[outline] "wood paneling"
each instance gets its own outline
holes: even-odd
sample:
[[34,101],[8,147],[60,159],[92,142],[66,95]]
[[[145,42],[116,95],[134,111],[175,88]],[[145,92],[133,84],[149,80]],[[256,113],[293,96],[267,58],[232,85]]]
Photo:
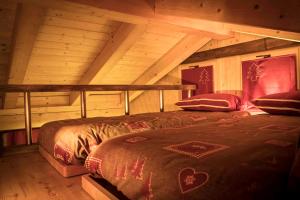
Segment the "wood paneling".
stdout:
[[[48,107],[32,108],[32,127],[40,127],[47,122],[66,119],[71,119],[80,118],[80,106],[57,106],[55,107]],[[113,106],[106,105],[106,101],[112,100],[112,102],[120,102],[119,94],[115,99],[107,98],[102,98],[101,101],[99,99],[99,103],[96,107],[91,103],[87,102],[87,111],[88,117],[105,116],[112,116],[123,115],[124,111],[122,104],[113,105]],[[0,110],[0,130],[5,130],[24,129],[24,108],[18,108],[15,109]]]
[[[15,24],[14,39],[14,43],[11,61],[9,71],[8,84],[22,84],[27,73],[28,65],[33,47],[39,28],[43,20],[45,12],[43,8],[31,5],[23,4],[18,4],[17,15]],[[5,94],[4,108],[13,108],[16,106],[17,98],[18,94]]]
[[107,0],[99,2],[95,1],[79,0],[70,0],[66,1],[56,0],[46,0],[42,1],[30,0],[22,0],[24,1],[38,4],[44,7],[51,8],[55,10],[62,10],[68,12],[74,12],[86,15],[93,17],[104,17],[113,20],[132,24],[157,25],[169,28],[176,32],[179,32],[196,34],[200,33],[213,38],[227,38],[231,36],[231,32],[224,28],[223,24],[218,25],[211,28],[213,25],[211,22],[207,23],[197,23],[196,29],[189,21],[185,19],[180,19],[168,16],[167,17],[163,17],[156,15],[153,7],[149,6],[149,3],[145,1],[135,0],[127,0],[123,1],[115,0]]
[[[48,9],[43,23],[40,27],[33,49],[29,63],[27,75],[24,80],[24,84],[76,84],[81,79],[83,75],[107,42],[113,35],[119,24],[119,23],[100,16],[96,16],[84,13],[78,13],[70,10],[68,11],[57,9]],[[59,95],[47,96],[34,97],[32,101],[32,106],[69,105],[69,93],[63,96]],[[18,106],[22,105],[22,100],[19,98]]]
[[[257,59],[257,55],[268,55],[275,56],[291,54],[295,54],[299,62],[299,52],[300,47],[292,47],[283,49],[275,50],[264,51],[250,54],[235,56],[228,57],[224,58],[213,59],[201,62],[198,62],[187,64],[180,65],[182,69],[188,68],[190,66],[197,66],[197,65],[201,66],[214,65],[214,88],[215,92],[227,92],[240,95],[242,90],[242,85],[241,62],[246,60],[250,60]],[[298,83],[298,89],[300,85],[299,73],[300,65],[297,61]]]
[[[135,42],[142,35],[145,30],[145,26],[141,25],[135,25],[127,24],[123,23],[114,34],[112,38],[108,40],[104,47],[89,67],[87,71],[79,81],[78,84],[90,84],[101,83],[103,78],[109,74],[113,67],[118,61]],[[79,98],[78,93],[73,93],[70,98],[70,104],[72,105],[76,104]]]
[[[263,55],[270,54],[271,56],[275,56],[291,54],[295,54],[297,58],[297,75],[298,89],[300,89],[300,47],[292,47],[283,49],[266,51],[255,53],[243,55],[234,56],[223,58],[213,59],[205,61],[188,64],[181,65],[177,67],[170,73],[161,80],[160,84],[171,84],[175,83],[177,84],[181,82],[181,75],[180,71],[183,69],[187,69],[191,66],[203,66],[214,65],[214,91],[218,93],[229,93],[241,96],[242,92],[242,79],[241,68],[242,70],[241,62],[246,60],[250,60],[257,59],[256,55]],[[159,112],[159,96],[158,92],[154,91],[147,91],[137,98],[131,103],[131,113],[136,114],[136,113],[155,112]],[[166,110],[178,110],[178,107],[174,106],[174,103],[178,101],[182,95],[175,92],[169,91],[172,93],[167,92],[165,93],[166,105]]]
[[[187,35],[181,40],[171,49],[152,66],[142,75],[137,78],[133,83],[134,84],[154,84],[162,78],[178,65],[191,54],[211,40],[211,38],[204,37],[200,35]],[[131,101],[132,101],[142,93],[142,91],[138,91],[129,96]]]
[[[131,102],[130,106],[131,110],[131,114],[145,113],[150,112],[159,112],[159,91],[145,91],[145,92],[141,94],[141,95]],[[181,98],[181,91],[165,91],[164,94],[164,101],[165,111],[171,111],[180,109],[174,104]],[[158,84],[181,84],[180,73],[179,68],[177,67],[174,69],[160,80],[156,83]]]
[[109,76],[105,76],[101,82],[105,84],[115,83],[116,84],[131,84],[150,67],[162,57],[182,39],[186,35],[182,33],[173,32],[168,29],[161,30],[156,26],[148,26],[144,33],[133,45],[116,64],[110,72]]

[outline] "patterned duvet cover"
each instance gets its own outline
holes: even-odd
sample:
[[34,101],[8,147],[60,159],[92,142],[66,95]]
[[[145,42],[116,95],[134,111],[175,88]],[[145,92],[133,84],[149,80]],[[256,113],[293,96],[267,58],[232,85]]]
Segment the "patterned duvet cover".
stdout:
[[133,115],[129,116],[109,117],[102,117],[83,119],[77,119],[57,121],[48,123],[42,126],[40,135],[39,136],[39,143],[48,153],[66,164],[82,164],[89,153],[98,145],[103,141],[118,136],[133,133],[141,132],[149,130],[154,130],[166,128],[178,128],[193,125],[207,121],[213,121],[221,119],[238,118],[248,116],[247,112],[197,112],[177,111],[175,112],[152,113]]
[[95,149],[86,159],[85,166],[96,178],[104,178],[130,199],[138,200],[145,199],[191,200],[195,199],[199,200],[206,199],[212,200],[227,199],[233,200],[238,199],[248,200],[253,199],[287,199],[286,189],[290,172],[294,159],[300,132],[300,117],[258,115],[244,118],[221,119],[216,121],[205,122],[194,126],[177,129],[163,129],[121,136],[104,142]]

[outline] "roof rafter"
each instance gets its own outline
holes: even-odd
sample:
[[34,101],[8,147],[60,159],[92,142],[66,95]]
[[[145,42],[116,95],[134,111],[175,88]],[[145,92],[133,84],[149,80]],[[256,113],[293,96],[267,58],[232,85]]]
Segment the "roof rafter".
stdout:
[[[142,84],[146,85],[154,84],[157,82],[171,71],[187,58],[210,41],[212,39],[210,38],[198,35],[187,35],[180,41],[162,57],[152,66],[143,74],[136,80],[131,84]],[[144,92],[142,91],[133,92],[130,96],[130,101],[132,101]]]
[[[137,25],[122,23],[113,36],[106,44],[94,61],[89,67],[87,71],[78,83],[79,84],[99,84],[101,80],[112,68],[121,58],[127,51],[146,30],[146,25]],[[70,97],[70,105],[73,105],[77,103],[79,99],[79,93],[72,93]]]
[[[15,25],[15,29],[13,39],[13,49],[9,71],[9,75],[7,83],[10,84],[22,84],[24,81],[27,72],[30,59],[35,40],[39,30],[39,28],[42,23],[45,12],[45,10],[39,6],[23,3],[25,4],[18,4],[18,10]],[[4,108],[13,108],[16,106],[18,98],[19,93],[15,93],[11,94],[6,94],[4,102]]]
[[154,0],[121,0],[103,0],[99,1],[89,0],[42,0],[44,1],[36,0],[11,0],[14,1],[23,1],[37,4],[46,8],[60,9],[61,10],[70,11],[75,10],[80,13],[85,14],[98,16],[105,17],[109,19],[121,22],[129,23],[134,24],[142,24],[146,25],[149,24],[162,25],[174,29],[179,32],[182,32],[192,34],[206,34],[215,39],[224,39],[228,38],[233,37],[232,32],[224,28],[222,24],[218,25],[214,25],[214,28],[211,28],[210,23],[200,24],[195,28],[191,26],[189,21],[175,19],[172,17],[165,18],[160,16],[155,15],[153,4],[148,2]]

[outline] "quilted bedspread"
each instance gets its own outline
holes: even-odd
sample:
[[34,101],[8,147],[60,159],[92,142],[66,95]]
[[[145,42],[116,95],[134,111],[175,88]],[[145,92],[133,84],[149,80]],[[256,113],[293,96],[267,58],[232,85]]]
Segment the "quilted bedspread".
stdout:
[[212,200],[227,199],[233,200],[238,199],[248,200],[253,199],[286,199],[285,191],[296,151],[300,130],[300,117],[262,115],[243,118],[235,118],[221,119],[214,122],[204,123],[189,127],[177,129],[163,129],[126,135],[107,140],[96,148],[86,159],[85,166],[96,178],[104,178],[130,199],[139,200],[161,199],[176,200],[186,199],[191,200],[195,199],[199,200],[206,199]]
[[82,164],[89,153],[99,144],[104,141],[113,137],[127,134],[140,132],[148,130],[153,130],[165,128],[177,128],[202,123],[202,121],[207,121],[248,116],[247,112],[197,112],[178,111],[174,112],[152,113],[133,115],[129,116],[109,117],[102,117],[83,119],[62,120],[48,123],[42,126],[40,135],[39,136],[39,143],[48,153],[66,164]]

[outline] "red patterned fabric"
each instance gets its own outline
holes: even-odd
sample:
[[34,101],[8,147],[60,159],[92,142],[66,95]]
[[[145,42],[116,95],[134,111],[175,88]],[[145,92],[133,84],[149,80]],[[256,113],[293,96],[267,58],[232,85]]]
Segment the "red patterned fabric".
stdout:
[[[194,92],[193,90],[193,95],[203,94],[208,93],[213,93],[213,66],[206,66],[204,67],[194,68],[190,69],[182,70],[182,84],[196,84],[197,86],[197,88]],[[182,97],[183,99],[188,97],[187,92],[188,91],[183,91],[182,93]]]
[[253,104],[262,110],[271,114],[295,115],[300,115],[300,91],[295,91],[291,92],[283,93],[278,93],[264,96],[256,99],[252,101]]
[[[9,131],[2,134],[2,138],[0,138],[3,142],[3,146],[5,147],[17,145],[23,145],[27,143],[26,131],[24,130],[16,130],[14,131]],[[39,131],[39,129],[35,129],[37,128],[33,129],[32,130],[32,143],[37,143]]]
[[68,165],[69,164],[71,164],[74,156],[72,150],[64,144],[62,143],[57,143],[56,145],[55,143],[54,150],[54,156],[55,158],[60,160],[64,163]]
[[237,96],[229,94],[200,94],[202,95],[197,95],[187,99],[185,99],[176,103],[177,106],[186,110],[190,110],[217,111],[231,111],[238,110],[240,106],[240,98]]
[[242,68],[243,90],[243,98],[242,102],[243,106],[243,110],[253,107],[250,100],[263,96],[270,94],[283,92],[287,92],[291,91],[296,90],[296,55],[286,55],[284,56],[280,56],[268,58],[253,60],[246,61],[242,62]]

